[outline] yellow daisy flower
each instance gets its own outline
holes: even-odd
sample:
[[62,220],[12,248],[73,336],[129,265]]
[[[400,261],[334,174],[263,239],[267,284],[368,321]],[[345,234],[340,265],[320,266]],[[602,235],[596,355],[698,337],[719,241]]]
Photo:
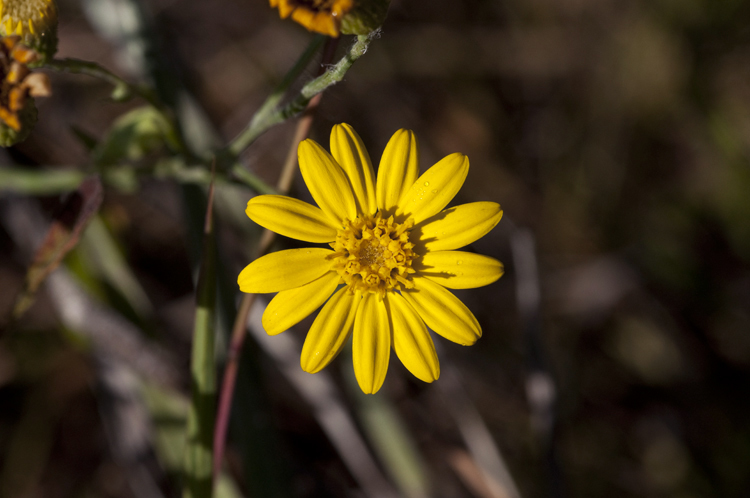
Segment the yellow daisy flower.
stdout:
[[328,243],[330,247],[283,250],[260,258],[245,268],[237,278],[241,291],[249,293],[278,293],[268,305],[262,319],[266,332],[273,336],[291,327],[325,304],[308,332],[301,355],[301,369],[313,374],[324,368],[340,351],[353,330],[353,361],[356,378],[364,393],[376,393],[384,383],[392,347],[402,363],[416,377],[428,383],[438,379],[440,370],[435,348],[427,327],[450,341],[471,346],[481,335],[481,327],[469,309],[448,290],[480,287],[496,281],[503,273],[503,264],[492,258],[458,250],[487,234],[503,217],[498,203],[476,202],[444,209],[460,189],[468,173],[469,159],[461,153],[450,154],[419,176],[417,140],[412,131],[400,129],[392,136],[381,159],[377,181],[367,152],[359,136],[348,124],[335,125],[331,134],[331,154],[311,139],[301,142],[297,152],[302,175],[318,207],[286,196],[262,195],[249,200],[246,212],[255,223],[285,236],[313,243]]

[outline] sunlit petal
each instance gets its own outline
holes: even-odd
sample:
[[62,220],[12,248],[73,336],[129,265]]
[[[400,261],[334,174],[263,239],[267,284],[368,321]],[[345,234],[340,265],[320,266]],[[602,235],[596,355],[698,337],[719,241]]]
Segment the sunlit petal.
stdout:
[[377,295],[373,293],[366,293],[363,297],[355,318],[352,348],[354,369],[356,378],[360,387],[365,394],[375,394],[383,384],[388,368],[391,345],[391,331],[389,325],[388,315],[383,301],[379,300]]
[[276,195],[262,195],[253,198],[248,202],[246,213],[254,222],[263,227],[287,237],[310,242],[319,243],[332,242],[336,237],[336,228],[322,210],[303,201],[289,197]]
[[396,214],[406,214],[412,218],[418,223],[440,212],[453,198],[457,194],[464,182],[469,170],[469,161],[467,156],[459,153],[454,153],[444,158],[420,176],[402,196]]
[[449,208],[417,224],[411,232],[410,239],[418,247],[427,251],[437,251],[458,249],[475,241],[487,234],[501,220],[503,212],[499,204],[492,202],[475,202]]
[[270,301],[263,315],[262,320],[263,327],[269,335],[276,335],[288,329],[308,316],[324,303],[334,292],[341,277],[337,273],[331,271],[305,285],[280,292]]
[[375,177],[369,155],[360,137],[350,125],[343,123],[333,127],[330,140],[331,153],[334,158],[343,169],[348,177],[354,193],[359,212],[366,215],[373,215],[377,209],[374,181]]
[[481,328],[476,319],[466,306],[449,291],[442,286],[425,278],[414,278],[415,287],[401,293],[423,319],[429,328],[450,341],[463,345],[473,345],[481,336]]
[[416,137],[412,131],[401,129],[394,134],[388,143],[382,155],[378,171],[376,188],[377,196],[377,207],[381,210],[394,213],[400,198],[412,185],[419,175],[419,150]]
[[322,309],[313,323],[306,337],[302,351],[300,361],[303,370],[310,373],[316,373],[328,365],[339,353],[343,347],[352,329],[358,306],[362,295],[348,292],[348,288],[342,288],[332,296]]
[[503,264],[493,258],[482,255],[460,251],[439,251],[427,253],[413,263],[413,267],[423,276],[445,287],[452,289],[465,289],[485,286],[497,280],[502,276],[504,269]]
[[424,382],[432,382],[440,376],[440,370],[438,358],[433,341],[422,319],[407,301],[400,295],[396,293],[388,293],[385,301],[393,332],[394,349],[399,359],[412,374]]
[[242,292],[251,293],[267,293],[283,291],[304,285],[320,277],[331,269],[331,262],[325,258],[334,252],[329,249],[319,248],[302,248],[275,252],[259,258],[243,269],[238,278],[238,283]]
[[298,156],[301,173],[314,199],[318,205],[334,223],[338,227],[343,219],[355,219],[357,211],[356,204],[353,193],[345,173],[325,149],[312,140],[308,139],[300,143],[298,150]]

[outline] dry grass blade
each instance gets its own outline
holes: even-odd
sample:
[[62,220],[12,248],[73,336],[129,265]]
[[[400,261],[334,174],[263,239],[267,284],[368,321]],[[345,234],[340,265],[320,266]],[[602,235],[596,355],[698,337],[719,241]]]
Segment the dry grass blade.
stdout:
[[101,182],[98,176],[93,176],[83,181],[77,190],[70,195],[53,222],[41,246],[36,252],[26,276],[24,287],[15,304],[12,317],[17,320],[31,305],[39,288],[49,274],[57,268],[64,257],[76,246],[84,229],[101,205],[103,198],[103,190]]

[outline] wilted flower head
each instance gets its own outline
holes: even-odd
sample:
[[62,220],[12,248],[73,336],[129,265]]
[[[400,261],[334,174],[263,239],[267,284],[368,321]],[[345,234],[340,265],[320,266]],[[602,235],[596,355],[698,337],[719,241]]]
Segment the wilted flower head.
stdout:
[[57,8],[54,0],[0,0],[0,35],[4,36],[17,35],[25,45],[38,53],[38,59],[34,61],[34,65],[40,65],[53,56],[57,48]]
[[40,73],[32,73],[28,66],[39,59],[39,54],[19,42],[20,36],[9,36],[0,38],[0,146],[6,147],[21,141],[26,138],[35,124],[37,117],[37,113],[33,97],[50,96],[50,84],[47,75]]
[[351,333],[354,369],[359,385],[366,394],[378,391],[384,381],[392,347],[401,361],[417,378],[430,383],[440,376],[439,362],[428,327],[448,340],[470,346],[481,336],[481,327],[469,309],[448,290],[487,286],[503,274],[503,265],[494,258],[457,250],[486,235],[502,218],[501,206],[492,202],[476,202],[444,209],[461,188],[470,168],[468,158],[459,152],[446,157],[419,176],[417,137],[409,130],[396,131],[383,153],[376,179],[368,154],[359,136],[348,124],[335,125],[331,134],[331,155],[313,140],[303,140],[298,149],[300,171],[318,207],[285,196],[261,195],[250,200],[245,213],[258,224],[281,235],[309,242],[328,244],[330,248],[314,247],[281,251],[261,257],[242,271],[237,279],[242,292],[259,293],[278,292],[263,313],[263,326],[270,335],[281,333],[324,305],[307,335],[301,356],[302,369],[313,374],[323,368],[340,352]]

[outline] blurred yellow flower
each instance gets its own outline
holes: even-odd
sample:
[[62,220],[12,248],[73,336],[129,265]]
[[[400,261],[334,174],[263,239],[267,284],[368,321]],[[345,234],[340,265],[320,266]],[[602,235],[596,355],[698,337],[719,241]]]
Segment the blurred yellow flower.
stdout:
[[52,57],[56,51],[57,45],[57,8],[54,0],[0,0],[0,35],[5,36],[15,35],[20,36],[23,43],[38,52],[40,56],[39,65],[43,64],[47,59]]
[[263,325],[268,334],[275,335],[293,326],[325,303],[308,332],[301,355],[301,367],[312,374],[324,368],[340,351],[353,329],[353,370],[364,393],[377,393],[385,378],[392,347],[409,372],[427,383],[437,379],[440,371],[436,350],[427,328],[458,344],[471,345],[481,336],[481,327],[467,307],[448,290],[480,287],[496,281],[503,273],[503,264],[492,258],[458,250],[487,234],[503,217],[498,203],[476,202],[444,209],[461,188],[468,173],[469,159],[461,153],[449,154],[419,177],[417,140],[411,131],[401,129],[392,136],[381,158],[377,182],[368,153],[356,132],[347,123],[334,126],[331,135],[331,154],[309,138],[299,145],[298,156],[302,175],[318,207],[286,196],[262,195],[249,200],[246,212],[255,223],[285,236],[313,243],[328,243],[331,248],[290,249],[266,255],[247,266],[237,278],[241,291],[251,293],[278,293],[269,304],[263,316]]
[[333,37],[339,37],[340,31],[341,19],[353,8],[354,0],[270,0],[270,7],[278,7],[281,19],[285,19],[291,15],[292,19],[309,30]]

